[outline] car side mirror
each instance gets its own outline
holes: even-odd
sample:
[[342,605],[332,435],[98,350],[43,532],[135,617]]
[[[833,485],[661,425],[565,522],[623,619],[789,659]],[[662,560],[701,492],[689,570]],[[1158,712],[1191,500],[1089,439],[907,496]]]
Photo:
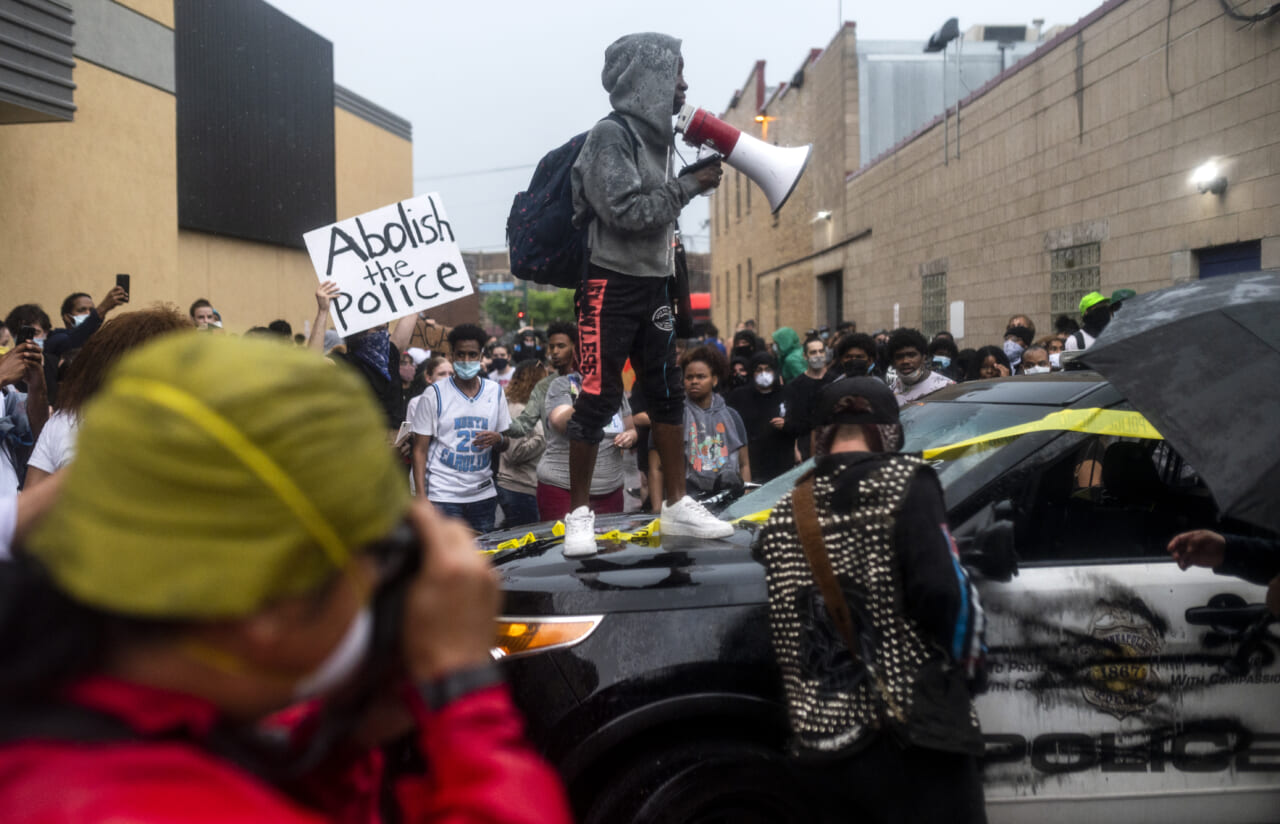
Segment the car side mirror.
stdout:
[[999,582],[1009,582],[1017,573],[1018,556],[1015,547],[1015,508],[1011,500],[1003,500],[987,505],[955,531],[954,536],[962,563],[986,579]]

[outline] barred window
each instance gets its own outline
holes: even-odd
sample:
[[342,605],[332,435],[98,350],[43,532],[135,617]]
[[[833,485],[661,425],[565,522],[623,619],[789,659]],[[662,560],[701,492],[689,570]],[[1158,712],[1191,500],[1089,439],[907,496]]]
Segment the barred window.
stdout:
[[1079,301],[1084,295],[1101,289],[1100,266],[1100,243],[1087,244],[1059,249],[1051,251],[1051,316],[1055,317],[1064,314],[1074,318],[1079,314]]
[[930,339],[934,334],[947,328],[947,293],[946,284],[947,272],[922,275],[922,332]]

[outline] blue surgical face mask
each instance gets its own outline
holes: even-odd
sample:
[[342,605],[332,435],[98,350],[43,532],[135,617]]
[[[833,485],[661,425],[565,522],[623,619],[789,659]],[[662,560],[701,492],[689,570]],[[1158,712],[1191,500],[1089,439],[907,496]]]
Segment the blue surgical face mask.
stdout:
[[951,364],[951,358],[947,356],[937,355],[932,358],[934,365],[941,369],[947,369]]
[[456,378],[464,380],[470,380],[476,377],[480,373],[482,366],[481,361],[455,361],[453,365]]

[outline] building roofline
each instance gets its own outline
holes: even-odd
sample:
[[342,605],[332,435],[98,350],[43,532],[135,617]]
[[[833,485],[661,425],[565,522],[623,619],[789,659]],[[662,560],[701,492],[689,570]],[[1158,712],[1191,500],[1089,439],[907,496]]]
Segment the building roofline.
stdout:
[[334,88],[334,105],[370,123],[406,140],[412,141],[412,125],[410,121],[335,83]]
[[1015,63],[952,106],[948,107],[943,114],[937,116],[856,170],[846,174],[846,183],[860,176],[937,126],[957,108],[967,106],[994,88],[1036,62],[1118,7],[1128,0],[1108,0],[1068,28],[1043,43],[1025,58]]

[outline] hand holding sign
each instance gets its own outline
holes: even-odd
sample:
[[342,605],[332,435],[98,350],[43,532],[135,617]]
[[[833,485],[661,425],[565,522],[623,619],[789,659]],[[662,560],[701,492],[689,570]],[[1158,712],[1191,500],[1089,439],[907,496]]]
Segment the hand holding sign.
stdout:
[[321,311],[329,311],[332,299],[338,296],[341,290],[337,283],[331,280],[325,280],[316,291],[316,296],[318,307]]
[[336,291],[317,292],[317,301],[328,300],[330,313],[338,332],[344,337],[472,294],[474,290],[438,194],[431,193],[400,202],[307,233],[303,236],[319,279],[336,283]]

